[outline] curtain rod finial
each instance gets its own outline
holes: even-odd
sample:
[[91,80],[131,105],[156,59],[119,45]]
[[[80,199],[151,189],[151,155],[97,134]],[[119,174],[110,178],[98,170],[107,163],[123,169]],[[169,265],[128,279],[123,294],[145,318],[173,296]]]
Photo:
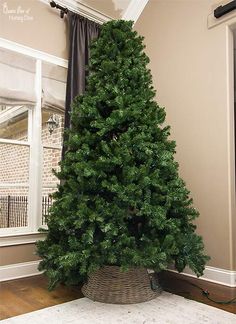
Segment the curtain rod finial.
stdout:
[[64,15],[68,13],[68,9],[67,8],[62,6],[59,4],[58,4],[54,1],[50,1],[50,6],[53,8],[59,9],[60,11],[60,17],[63,18],[64,18]]
[[50,1],[50,5],[53,9],[54,7],[55,9],[56,5],[55,1]]

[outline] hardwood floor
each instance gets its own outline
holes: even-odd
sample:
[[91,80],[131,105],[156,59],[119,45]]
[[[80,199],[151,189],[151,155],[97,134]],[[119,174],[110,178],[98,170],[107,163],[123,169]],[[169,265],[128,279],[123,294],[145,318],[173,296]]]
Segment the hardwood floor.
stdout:
[[76,299],[83,297],[80,287],[69,287],[61,285],[50,293],[47,289],[47,279],[41,275],[37,276],[13,280],[1,283],[0,284],[0,320],[22,314],[41,309],[47,307],[70,301]]
[[[47,280],[43,275],[37,276],[14,280],[6,282],[0,283],[0,320],[55,305],[83,297],[80,287],[69,287],[61,285],[50,293],[47,289]],[[188,282],[196,284],[210,292],[210,297],[219,300],[227,300],[236,297],[236,288],[231,288],[201,280],[188,277],[171,272],[164,271],[159,276],[160,282],[167,290],[179,295],[216,307],[220,308],[232,313],[236,314],[236,304],[228,305],[221,305],[211,302],[204,297],[199,289],[189,284]]]

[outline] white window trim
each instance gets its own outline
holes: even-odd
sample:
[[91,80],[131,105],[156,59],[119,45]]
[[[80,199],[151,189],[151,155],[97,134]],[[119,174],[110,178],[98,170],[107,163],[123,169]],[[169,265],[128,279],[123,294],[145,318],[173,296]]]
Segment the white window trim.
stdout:
[[21,234],[23,233],[17,234],[18,233],[6,235],[0,237],[0,247],[4,247],[18,245],[28,244],[32,244],[36,242],[37,240],[41,240],[45,238],[46,234],[37,232],[33,233],[31,233]]
[[[40,222],[41,220],[41,200],[42,182],[42,163],[38,163],[41,158],[42,160],[42,152],[40,152],[39,147],[41,136],[41,91],[42,61],[60,66],[66,68],[68,67],[68,60],[63,59],[41,51],[33,49],[18,43],[10,41],[0,37],[0,48],[8,49],[17,53],[25,55],[36,60],[36,80],[35,84],[37,96],[37,101],[34,109],[28,109],[29,114],[28,117],[28,141],[23,141],[0,139],[0,143],[15,144],[25,146],[29,146],[31,155],[29,173],[29,183],[10,184],[10,186],[22,186],[29,187],[29,206],[28,210],[29,216],[29,223],[27,227],[7,228],[0,229],[0,246],[4,246],[4,242],[9,245],[21,244],[31,243],[35,242],[35,238],[32,239],[32,235],[42,235],[37,232],[39,227],[42,227]],[[60,149],[59,145],[51,148]],[[1,184],[0,187],[7,186],[7,184]],[[43,145],[43,147],[49,147],[51,146]],[[37,175],[34,173],[37,168]],[[22,235],[22,239],[18,238]]]
[[28,56],[32,58],[41,60],[50,63],[61,66],[67,68],[68,68],[68,60],[60,58],[56,56],[31,48],[15,42],[2,38],[0,38],[0,47],[3,48],[14,51],[21,54]]
[[39,58],[36,61],[36,75],[35,82],[36,100],[36,104],[33,111],[32,118],[32,131],[29,135],[30,147],[30,156],[29,179],[29,191],[28,195],[29,199],[28,212],[28,226],[30,231],[34,231],[41,226],[41,220],[39,216],[42,214],[42,210],[41,195],[42,190],[41,186],[42,164],[42,159],[41,136],[41,100],[42,78],[42,62]]

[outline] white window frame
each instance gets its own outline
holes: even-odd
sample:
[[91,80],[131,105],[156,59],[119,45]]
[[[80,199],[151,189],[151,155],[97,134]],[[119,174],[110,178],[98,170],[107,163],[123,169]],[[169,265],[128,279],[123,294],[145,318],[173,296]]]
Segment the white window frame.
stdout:
[[[9,237],[12,237],[11,244],[15,241],[19,244],[19,237],[21,234],[24,238],[24,243],[27,241],[25,237],[29,233],[31,236],[29,243],[33,243],[32,242],[32,234],[38,233],[38,229],[41,225],[42,219],[42,203],[41,199],[42,195],[42,173],[43,161],[42,159],[43,147],[54,148],[61,149],[50,145],[43,145],[41,139],[41,130],[42,126],[41,119],[41,100],[42,78],[42,63],[45,62],[57,65],[61,67],[68,68],[68,60],[57,57],[8,40],[0,37],[0,48],[11,50],[19,54],[22,54],[36,60],[35,82],[36,98],[36,103],[34,107],[28,109],[28,141],[21,141],[4,139],[0,139],[0,143],[21,145],[22,146],[28,146],[30,150],[29,179],[29,183],[8,184],[0,185],[0,187],[13,186],[29,187],[29,191],[28,195],[29,199],[28,214],[28,226],[24,227],[0,228],[0,246],[5,244],[3,242],[9,242]],[[14,235],[16,239],[14,241]]]

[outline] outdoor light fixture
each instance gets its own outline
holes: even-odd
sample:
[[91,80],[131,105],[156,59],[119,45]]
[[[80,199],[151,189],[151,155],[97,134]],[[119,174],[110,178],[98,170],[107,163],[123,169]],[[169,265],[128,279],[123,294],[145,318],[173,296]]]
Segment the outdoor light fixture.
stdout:
[[50,115],[50,116],[46,123],[48,127],[48,130],[50,134],[51,135],[55,129],[56,128],[59,126],[59,120],[57,116],[55,115]]

